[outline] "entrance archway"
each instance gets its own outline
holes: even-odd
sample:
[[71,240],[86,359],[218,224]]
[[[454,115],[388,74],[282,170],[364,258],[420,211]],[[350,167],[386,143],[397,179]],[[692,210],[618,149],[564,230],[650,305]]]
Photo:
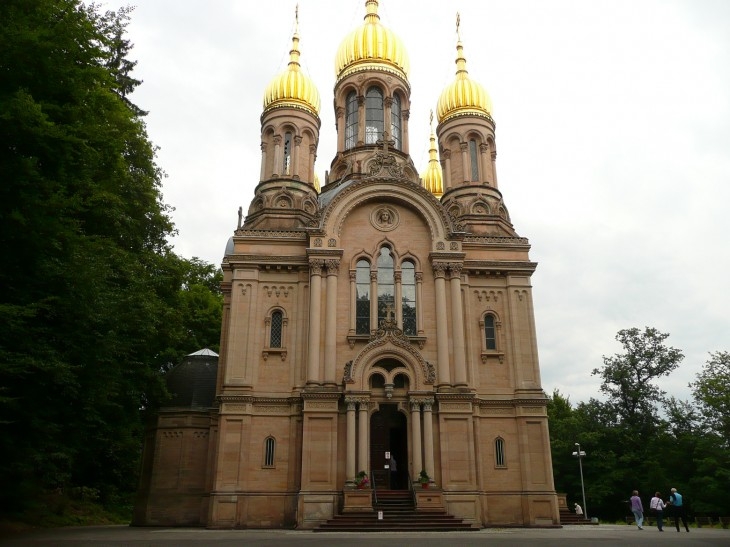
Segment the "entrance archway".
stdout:
[[[407,422],[405,415],[398,411],[398,405],[381,403],[378,410],[372,414],[370,422],[370,460],[376,489],[406,489],[408,472],[408,445]],[[397,471],[391,470],[394,463]],[[394,462],[387,457],[391,456]]]

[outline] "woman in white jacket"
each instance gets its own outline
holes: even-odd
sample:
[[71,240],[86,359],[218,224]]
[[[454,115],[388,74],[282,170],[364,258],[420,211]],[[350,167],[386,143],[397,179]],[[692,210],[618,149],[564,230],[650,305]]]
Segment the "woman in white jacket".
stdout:
[[654,496],[650,502],[650,510],[652,510],[656,516],[658,530],[663,532],[663,517],[665,505],[663,501],[660,496],[660,492],[656,492]]

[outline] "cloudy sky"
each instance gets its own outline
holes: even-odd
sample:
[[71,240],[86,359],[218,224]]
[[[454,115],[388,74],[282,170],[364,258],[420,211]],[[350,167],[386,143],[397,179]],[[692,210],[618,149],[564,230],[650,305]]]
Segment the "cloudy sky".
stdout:
[[[539,263],[533,282],[543,387],[549,394],[556,388],[576,403],[597,394],[600,381],[590,373],[607,356],[622,351],[614,336],[622,328],[651,326],[671,335],[666,342],[685,353],[682,365],[660,387],[682,399],[691,396],[687,387],[712,351],[730,350],[730,4],[724,0],[655,1],[645,0],[380,0],[381,21],[402,38],[411,59],[410,151],[417,166],[423,170],[428,160],[429,113],[454,75],[456,11],[461,12],[461,30],[470,76],[484,85],[492,98],[497,131],[499,182],[517,232],[531,241],[531,258]],[[180,234],[173,240],[178,254],[220,264],[227,239],[236,227],[238,206],[248,209],[260,171],[260,117],[265,86],[288,62],[296,0],[139,0],[128,32],[135,46],[131,57],[139,61],[135,74],[144,81],[132,99],[146,111],[150,139],[160,147],[158,162],[168,175],[163,190]],[[332,99],[335,54],[342,39],[363,21],[364,0],[299,0],[302,64],[322,95],[322,126],[316,169],[322,181],[335,152],[335,126]],[[109,0],[102,5],[111,10],[128,2]]]

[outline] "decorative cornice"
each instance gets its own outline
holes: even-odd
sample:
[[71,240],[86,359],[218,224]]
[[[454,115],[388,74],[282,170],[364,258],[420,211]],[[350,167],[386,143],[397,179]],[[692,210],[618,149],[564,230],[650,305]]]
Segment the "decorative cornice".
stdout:
[[524,237],[502,236],[464,236],[464,244],[496,245],[505,246],[529,246],[529,239]]
[[286,231],[252,230],[246,230],[242,229],[235,231],[235,236],[238,237],[253,239],[278,239],[301,240],[306,240],[309,234],[305,231]]

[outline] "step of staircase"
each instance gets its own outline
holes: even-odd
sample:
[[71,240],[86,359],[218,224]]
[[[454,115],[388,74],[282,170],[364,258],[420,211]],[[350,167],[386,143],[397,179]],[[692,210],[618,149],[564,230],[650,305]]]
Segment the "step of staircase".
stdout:
[[561,509],[559,512],[560,523],[563,525],[586,525],[597,524],[588,519],[585,518],[585,515],[578,515],[575,513],[565,509]]
[[[443,511],[431,512],[418,512],[415,507],[412,492],[405,490],[385,491],[377,490],[377,501],[372,512],[353,513],[345,513],[337,515],[313,530],[317,532],[338,531],[358,532],[395,531],[467,531],[480,529]],[[380,511],[382,511],[382,519],[377,518]]]

